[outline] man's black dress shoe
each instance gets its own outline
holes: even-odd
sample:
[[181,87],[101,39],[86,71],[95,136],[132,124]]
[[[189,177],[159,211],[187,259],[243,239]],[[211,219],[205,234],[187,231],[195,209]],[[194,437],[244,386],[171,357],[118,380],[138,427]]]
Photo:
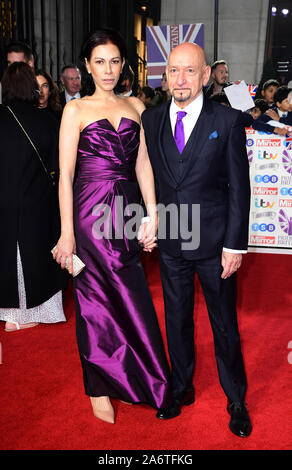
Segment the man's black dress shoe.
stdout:
[[229,423],[229,427],[232,432],[236,435],[240,437],[248,437],[252,431],[252,427],[248,412],[245,403],[241,402],[229,402],[227,406],[228,411],[231,416],[231,419]]
[[185,405],[186,406],[190,405],[195,402],[195,398],[194,389],[193,389],[185,391],[174,394],[174,400],[170,406],[169,407],[158,410],[157,414],[156,415],[157,418],[165,420],[174,418],[180,414],[181,412],[181,407]]

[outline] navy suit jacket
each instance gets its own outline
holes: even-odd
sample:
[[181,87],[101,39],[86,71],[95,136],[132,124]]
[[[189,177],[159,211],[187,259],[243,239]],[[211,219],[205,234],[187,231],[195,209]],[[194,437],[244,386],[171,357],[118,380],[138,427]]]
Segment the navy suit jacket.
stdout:
[[204,98],[202,111],[182,154],[179,154],[171,131],[169,113],[170,101],[144,111],[142,117],[148,151],[154,174],[157,194],[157,202],[166,206],[173,203],[178,209],[179,217],[183,218],[181,203],[189,207],[185,222],[190,230],[199,222],[192,220],[192,204],[200,204],[200,246],[192,250],[182,250],[182,237],[173,240],[168,230],[165,239],[158,239],[159,248],[173,256],[182,256],[187,259],[209,258],[221,254],[223,247],[232,249],[243,250],[247,249],[250,200],[249,166],[246,149],[246,136],[240,112]]

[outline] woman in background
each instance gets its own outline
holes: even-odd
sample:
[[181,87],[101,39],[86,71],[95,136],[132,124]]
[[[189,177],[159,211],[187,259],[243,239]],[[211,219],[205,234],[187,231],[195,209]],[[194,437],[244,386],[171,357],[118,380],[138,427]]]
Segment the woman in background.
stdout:
[[[66,285],[66,278],[60,267],[53,262],[50,251],[56,243],[59,230],[59,219],[56,192],[32,144],[36,147],[48,173],[55,164],[58,154],[58,141],[50,116],[38,109],[39,103],[38,83],[30,66],[21,62],[16,62],[7,68],[2,79],[2,97],[4,106],[0,106],[0,218],[1,222],[0,241],[1,250],[0,291],[0,320],[5,321],[5,330],[9,332],[33,327],[41,323],[52,323],[66,321],[62,304],[62,290]],[[26,137],[25,130],[32,142]]]
[[59,95],[59,90],[56,84],[53,80],[50,74],[43,70],[38,69],[35,73],[36,78],[39,86],[40,95],[39,104],[39,109],[45,109],[49,111],[60,121],[62,114],[62,108],[60,104]]

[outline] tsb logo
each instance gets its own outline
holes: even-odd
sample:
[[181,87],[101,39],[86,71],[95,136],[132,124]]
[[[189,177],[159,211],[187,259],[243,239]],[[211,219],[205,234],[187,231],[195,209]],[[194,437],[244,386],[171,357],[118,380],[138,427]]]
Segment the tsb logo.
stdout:
[[275,175],[256,175],[255,178],[255,182],[259,183],[263,182],[264,183],[274,183],[274,184],[278,182],[278,177]]
[[284,196],[288,196],[286,195],[292,196],[292,188],[288,188],[284,187],[280,189],[280,194]]
[[251,227],[253,231],[258,232],[256,231],[267,232],[274,232],[275,230],[275,225],[273,224],[267,224],[263,223],[261,224],[254,223]]

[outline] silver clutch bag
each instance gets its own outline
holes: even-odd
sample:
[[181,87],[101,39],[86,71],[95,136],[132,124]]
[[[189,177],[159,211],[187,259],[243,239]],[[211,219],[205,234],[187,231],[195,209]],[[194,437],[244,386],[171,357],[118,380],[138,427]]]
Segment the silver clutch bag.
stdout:
[[[79,257],[75,254],[73,254],[73,269],[72,276],[75,277],[85,268],[85,265]],[[66,259],[66,264],[65,266],[68,271],[68,262]],[[51,253],[53,253],[56,247],[54,247],[51,251]]]

